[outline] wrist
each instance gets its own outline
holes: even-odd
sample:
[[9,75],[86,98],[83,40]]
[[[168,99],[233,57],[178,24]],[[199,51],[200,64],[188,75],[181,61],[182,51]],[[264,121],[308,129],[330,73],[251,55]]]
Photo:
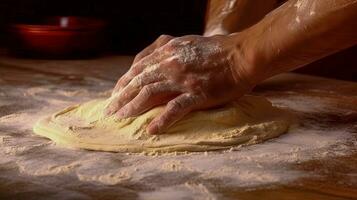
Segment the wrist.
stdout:
[[234,59],[234,71],[235,75],[243,79],[252,87],[253,87],[268,77],[268,72],[265,66],[266,66],[265,62],[266,58],[260,53],[257,38],[249,29],[248,30],[241,32],[228,35],[232,39],[234,46],[234,51],[233,55]]

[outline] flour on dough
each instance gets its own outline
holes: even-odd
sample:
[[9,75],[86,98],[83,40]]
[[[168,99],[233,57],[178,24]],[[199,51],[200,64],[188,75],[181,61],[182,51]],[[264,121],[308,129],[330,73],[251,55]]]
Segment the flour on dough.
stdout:
[[49,138],[59,144],[71,147],[95,150],[121,152],[161,152],[184,151],[202,151],[226,149],[240,145],[252,144],[278,136],[284,133],[288,130],[290,123],[290,113],[272,106],[270,102],[264,98],[253,96],[245,96],[236,101],[217,108],[201,111],[196,111],[189,114],[166,131],[166,133],[161,135],[150,135],[145,132],[145,128],[152,119],[164,110],[164,106],[156,107],[140,116],[119,120],[114,117],[104,117],[103,110],[108,103],[107,99],[98,99],[82,104],[73,106],[56,113],[51,116],[38,121],[34,127],[34,132],[39,135]]

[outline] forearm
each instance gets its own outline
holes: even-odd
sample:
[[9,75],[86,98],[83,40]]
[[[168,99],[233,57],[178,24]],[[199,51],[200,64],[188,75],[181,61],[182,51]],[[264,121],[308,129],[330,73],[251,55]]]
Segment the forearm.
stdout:
[[240,31],[256,23],[261,19],[268,13],[275,8],[277,0],[263,0],[265,1],[257,0],[210,0],[208,3],[207,14],[206,12],[205,36],[210,36],[218,34],[226,35],[227,34]]
[[232,37],[237,37],[241,41],[236,44],[243,50],[242,56],[245,58],[247,64],[244,70],[247,76],[255,83],[259,82],[276,74],[289,71],[301,67],[325,56],[357,44],[357,0],[291,0],[286,3],[268,15],[260,22],[242,33],[233,34]]

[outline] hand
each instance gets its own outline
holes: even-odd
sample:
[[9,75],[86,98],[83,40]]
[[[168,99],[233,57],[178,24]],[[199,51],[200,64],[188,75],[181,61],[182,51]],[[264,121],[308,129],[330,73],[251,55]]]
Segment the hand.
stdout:
[[157,41],[136,56],[135,60],[131,68],[118,82],[113,91],[112,100],[106,110],[107,115],[115,115],[119,118],[124,118],[136,116],[144,112],[157,105],[166,104],[165,111],[151,121],[147,128],[147,132],[151,134],[156,134],[163,133],[166,129],[179,120],[191,111],[215,106],[226,103],[241,96],[250,90],[254,85],[247,79],[244,68],[248,63],[243,58],[243,54],[237,42],[237,35],[234,39],[229,36],[221,36],[205,37],[193,35],[175,38],[168,36],[160,37]]
[[[166,44],[172,39],[175,37],[168,35],[162,35],[156,39],[156,41],[144,49],[139,53],[135,56],[133,63],[134,64],[141,60],[143,58],[149,55],[155,51],[158,48]],[[115,91],[114,89],[113,93]],[[116,86],[115,88],[117,88]]]

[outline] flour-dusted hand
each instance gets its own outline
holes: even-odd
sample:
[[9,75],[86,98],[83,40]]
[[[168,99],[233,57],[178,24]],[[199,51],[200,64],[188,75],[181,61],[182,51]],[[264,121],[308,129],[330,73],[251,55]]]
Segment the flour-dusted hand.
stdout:
[[222,36],[204,37],[195,35],[183,36],[185,37],[171,38],[167,36],[161,37],[157,41],[161,41],[159,46],[156,42],[137,56],[131,68],[118,82],[113,92],[111,104],[107,108],[107,115],[115,115],[119,118],[126,118],[138,115],[157,105],[166,104],[166,109],[149,124],[147,131],[152,134],[161,133],[167,128],[191,111],[210,107],[225,103],[241,96],[253,87],[246,77],[244,67],[247,63],[241,56],[242,54],[236,41],[232,41],[231,37],[227,36]]
[[[161,35],[160,37],[156,39],[153,43],[144,49],[139,53],[136,55],[133,61],[133,65],[135,64],[143,58],[149,55],[155,51],[158,48],[166,44],[172,39],[175,37],[168,35]],[[130,83],[131,77],[127,73],[119,79],[112,93],[114,93],[113,94],[117,92],[124,86],[128,84],[129,81]]]
[[228,35],[205,37],[192,35],[176,38],[168,36],[162,36],[153,44],[141,52],[136,58],[131,68],[118,82],[113,92],[111,102],[107,108],[107,114],[113,114],[120,118],[124,118],[138,115],[157,105],[166,104],[166,109],[149,124],[146,130],[150,133],[162,133],[171,125],[193,110],[206,108],[225,103],[241,96],[251,89],[256,84],[272,76],[298,68],[333,53],[357,44],[357,0],[345,0],[341,1],[329,0],[290,0],[269,14],[256,24],[238,33]]

